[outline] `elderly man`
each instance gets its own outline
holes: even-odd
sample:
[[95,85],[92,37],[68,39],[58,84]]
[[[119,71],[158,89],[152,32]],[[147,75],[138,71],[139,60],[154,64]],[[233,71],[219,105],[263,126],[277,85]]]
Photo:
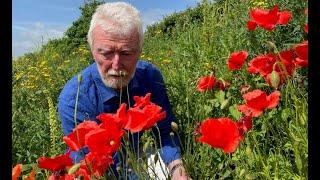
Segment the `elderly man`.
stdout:
[[[82,78],[78,94],[77,92],[78,82],[77,75],[68,81],[61,93],[59,97],[58,109],[64,134],[69,135],[75,127],[74,118],[74,114],[76,106],[76,122],[80,123],[87,119],[93,120],[99,122],[96,118],[100,113],[115,113],[119,107],[119,103],[134,104],[133,96],[143,96],[149,93],[153,94],[150,101],[160,106],[166,111],[166,118],[157,123],[158,130],[154,128],[155,134],[160,134],[161,148],[159,152],[162,159],[169,170],[172,179],[188,179],[187,174],[182,164],[180,153],[179,142],[176,134],[172,137],[171,123],[176,119],[171,110],[162,76],[157,68],[153,65],[147,62],[138,59],[142,49],[143,39],[143,34],[142,25],[139,13],[135,8],[126,3],[118,2],[114,3],[106,3],[98,6],[92,18],[87,38],[95,62],[81,72]],[[113,157],[115,163],[112,165],[113,173],[117,178],[121,178],[116,169],[120,161],[126,160],[119,158],[119,154],[116,153]],[[133,133],[129,141],[136,147],[143,132]],[[74,162],[78,162],[84,157],[82,153],[74,151],[70,154]],[[88,153],[88,149],[85,149],[85,153]]]

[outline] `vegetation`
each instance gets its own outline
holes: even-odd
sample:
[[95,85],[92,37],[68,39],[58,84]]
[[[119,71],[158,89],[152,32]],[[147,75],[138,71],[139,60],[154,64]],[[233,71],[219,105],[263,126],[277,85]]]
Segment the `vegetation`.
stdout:
[[[147,27],[143,51],[140,58],[153,63],[160,69],[163,74],[172,108],[179,126],[178,132],[182,143],[183,159],[190,175],[194,179],[308,179],[308,143],[307,139],[308,129],[308,110],[307,68],[297,68],[292,77],[278,89],[281,93],[279,105],[271,110],[267,110],[260,116],[253,119],[253,127],[247,134],[234,153],[228,154],[195,141],[194,131],[199,123],[208,118],[229,117],[237,121],[242,115],[235,107],[244,103],[240,89],[244,85],[250,85],[251,90],[260,89],[269,93],[274,91],[261,76],[247,73],[248,62],[259,54],[275,53],[291,48],[307,39],[307,34],[303,31],[307,16],[303,14],[308,2],[304,0],[221,0],[212,2],[204,0],[196,7],[165,17],[162,21]],[[57,114],[57,98],[65,83],[73,76],[93,62],[90,52],[85,40],[91,15],[99,2],[94,1],[83,6],[81,16],[67,31],[63,38],[49,41],[40,51],[22,56],[13,62],[13,82],[12,123],[13,133],[12,140],[13,144],[12,155],[13,165],[20,163],[24,164],[23,175],[29,174],[32,166],[36,168],[36,177],[48,177],[48,172],[37,168],[35,164],[40,156],[52,157],[63,153],[66,147],[62,140],[63,135],[59,118]],[[292,18],[286,26],[277,26],[272,32],[261,28],[250,32],[245,25],[249,19],[249,11],[253,8],[273,8],[275,4],[279,4],[279,10],[289,10],[292,14]],[[196,90],[199,77],[212,75],[221,80],[230,82],[231,86],[223,91],[216,89],[202,93]],[[227,67],[227,61],[231,52],[245,50],[249,55],[245,64],[239,71],[230,71]],[[222,102],[228,98],[228,104],[222,106]]]

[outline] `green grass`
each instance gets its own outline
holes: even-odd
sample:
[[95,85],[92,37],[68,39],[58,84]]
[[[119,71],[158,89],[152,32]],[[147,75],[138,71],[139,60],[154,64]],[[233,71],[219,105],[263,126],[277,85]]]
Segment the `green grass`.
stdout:
[[[255,5],[252,1],[222,0],[215,3],[203,1],[195,8],[166,17],[161,23],[148,27],[145,36],[145,43],[141,58],[151,62],[158,66],[163,74],[172,108],[179,125],[179,134],[183,148],[183,158],[189,173],[195,179],[308,179],[308,144],[307,140],[308,128],[308,108],[307,69],[298,69],[290,80],[280,88],[281,94],[281,100],[277,108],[265,111],[262,116],[253,119],[253,129],[246,134],[245,139],[233,154],[225,154],[220,150],[196,142],[193,133],[198,123],[207,118],[229,117],[235,120],[239,113],[231,110],[237,105],[244,103],[239,88],[245,84],[251,85],[252,89],[261,88],[269,93],[273,91],[259,75],[251,75],[246,72],[246,64],[239,72],[229,72],[225,62],[232,51],[245,50],[249,53],[247,62],[257,55],[273,51],[267,46],[267,41],[272,41],[279,50],[287,49],[307,38],[302,26],[305,22],[303,11],[307,4],[304,0],[259,1],[269,8],[278,2],[281,11],[286,9],[293,12],[293,18],[288,25],[277,27],[274,31],[269,32],[259,28],[253,32],[246,30],[249,8]],[[84,46],[69,54],[61,54],[61,47],[49,46],[39,52],[22,57],[13,62],[13,113],[12,117],[13,133],[13,164],[33,164],[39,156],[53,156],[63,152],[65,147],[62,141],[62,133],[58,117],[54,112],[57,104],[57,98],[66,81],[86,66],[91,63],[89,50]],[[212,73],[217,77],[230,82],[232,86],[222,94],[216,90],[212,92],[199,93],[196,89],[198,78]],[[230,99],[230,103],[226,108],[221,109],[221,98]],[[44,171],[38,170],[38,177],[45,176]],[[302,78],[305,83],[301,83]],[[26,170],[24,174],[30,172]]]

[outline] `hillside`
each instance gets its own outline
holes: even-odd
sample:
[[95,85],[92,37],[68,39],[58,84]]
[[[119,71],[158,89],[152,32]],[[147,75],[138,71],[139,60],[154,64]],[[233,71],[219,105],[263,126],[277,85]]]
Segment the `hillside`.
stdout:
[[[176,117],[179,128],[178,132],[182,143],[183,157],[190,175],[195,179],[307,179],[308,165],[307,119],[308,115],[308,68],[297,66],[292,74],[277,87],[273,87],[258,73],[247,73],[251,60],[260,55],[275,54],[292,49],[307,39],[307,34],[304,30],[304,25],[307,21],[304,12],[308,2],[304,0],[220,0],[213,2],[204,0],[195,7],[168,16],[158,23],[147,27],[143,50],[140,58],[156,65],[162,72],[173,112]],[[63,142],[60,122],[57,112],[57,98],[66,81],[78,73],[85,67],[93,62],[85,37],[91,15],[99,2],[82,6],[82,15],[68,30],[63,38],[49,41],[39,52],[26,54],[13,62],[12,127],[13,133],[12,140],[13,144],[12,155],[13,164],[21,163],[26,165],[26,175],[40,156],[55,156],[64,152],[66,146]],[[232,153],[226,153],[219,148],[214,148],[207,144],[202,144],[196,140],[195,130],[204,119],[227,117],[238,123],[245,113],[238,111],[237,106],[245,103],[241,90],[245,86],[250,88],[247,92],[258,89],[268,94],[277,91],[282,95],[276,107],[265,109],[261,115],[253,118],[253,126],[251,130],[245,133],[236,150]],[[258,27],[253,31],[248,30],[247,25],[250,10],[257,8],[272,9],[277,3],[281,12],[287,10],[292,13],[292,17],[286,25],[278,25],[271,31]],[[222,89],[216,88],[201,93],[197,88],[200,78],[205,76],[213,76],[227,87]],[[228,68],[227,64],[230,54],[238,51],[246,51],[248,55],[241,69],[235,71]],[[46,178],[45,170],[37,169],[37,176]],[[271,79],[273,83],[283,77],[274,73],[276,78]],[[272,72],[276,71],[273,66]]]

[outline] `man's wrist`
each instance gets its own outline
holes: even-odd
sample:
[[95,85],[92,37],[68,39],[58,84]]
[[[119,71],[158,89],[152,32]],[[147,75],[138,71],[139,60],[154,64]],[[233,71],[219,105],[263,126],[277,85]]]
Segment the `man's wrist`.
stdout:
[[175,171],[181,167],[183,167],[183,163],[181,161],[180,163],[176,163],[178,164],[173,165],[169,172],[170,177],[172,177]]

